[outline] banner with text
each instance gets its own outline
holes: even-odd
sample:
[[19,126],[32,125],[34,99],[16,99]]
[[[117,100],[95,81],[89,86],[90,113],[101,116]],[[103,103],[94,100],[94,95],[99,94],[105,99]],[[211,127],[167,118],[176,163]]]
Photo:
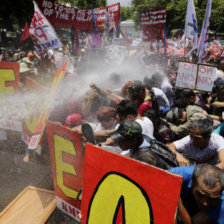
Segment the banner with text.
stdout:
[[118,224],[125,223],[163,224],[165,223],[174,224],[180,194],[182,177],[171,174],[165,171],[131,159],[107,151],[87,143],[85,150],[84,177],[81,211],[82,215],[82,223],[114,223]]
[[80,212],[81,204],[80,197],[83,181],[84,156],[84,152],[82,148],[81,138],[79,134],[73,132],[69,129],[62,126],[56,125],[54,123],[47,121],[47,134],[50,153],[51,164],[53,176],[54,184],[54,188],[56,196],[57,203],[57,207],[64,212],[76,220],[80,221],[78,216]]
[[[72,28],[72,24],[74,24],[75,29],[88,31],[93,30],[93,19],[92,10],[90,9],[79,9],[65,6],[48,0],[39,0],[39,6],[45,17],[46,16],[47,17],[53,26],[58,26],[64,28],[70,29]],[[103,30],[104,28],[105,19],[106,15],[106,9],[108,9],[109,15],[111,19],[111,21],[114,21],[117,27],[119,23],[120,19],[120,3],[116,3],[118,4],[111,5],[107,7],[98,8],[94,9],[95,18],[97,26],[97,30]]]

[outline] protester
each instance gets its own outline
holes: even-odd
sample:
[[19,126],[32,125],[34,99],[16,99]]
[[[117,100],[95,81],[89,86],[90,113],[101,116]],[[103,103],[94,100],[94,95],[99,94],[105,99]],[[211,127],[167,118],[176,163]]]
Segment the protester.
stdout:
[[222,171],[218,168],[212,165],[206,164],[200,164],[195,167],[191,166],[185,167],[180,167],[174,168],[169,170],[169,172],[180,175],[183,177],[181,193],[181,199],[179,203],[178,210],[178,215],[182,222],[181,223],[189,224],[192,223],[196,223],[211,224],[209,223],[224,224],[224,185],[223,180],[224,177]]
[[211,119],[207,118],[208,119],[201,119],[193,121],[192,125],[190,129],[189,135],[183,138],[168,145],[168,146],[175,155],[178,162],[180,166],[189,166],[189,159],[197,163],[197,164],[202,163],[207,163],[215,165],[221,169],[224,169],[224,138],[219,135],[212,133],[212,123]]

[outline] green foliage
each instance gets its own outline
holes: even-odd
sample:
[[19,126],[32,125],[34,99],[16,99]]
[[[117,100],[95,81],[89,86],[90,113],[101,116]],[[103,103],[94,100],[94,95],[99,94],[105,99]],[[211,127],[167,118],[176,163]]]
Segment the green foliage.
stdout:
[[134,15],[131,7],[120,7],[120,12],[121,20],[124,21],[129,19],[133,19],[134,17]]
[[[132,0],[132,6],[135,14],[134,18],[137,24],[140,24],[141,14],[142,11],[162,8],[166,8],[167,12],[167,20],[166,25],[168,31],[175,30],[180,30],[183,32],[185,24],[186,11],[187,5],[187,0]],[[218,32],[223,32],[224,16],[223,18],[224,12],[224,0],[212,0],[212,11],[210,19],[210,30]],[[199,31],[200,32],[202,25],[205,13],[206,8],[207,0],[194,0],[197,19],[198,23]]]
[[25,24],[26,21],[30,22],[32,18],[33,12],[33,4],[32,0],[24,0],[20,1],[16,0],[1,0],[0,13],[0,28],[5,28],[9,30],[14,30],[14,27],[18,27],[23,28]]

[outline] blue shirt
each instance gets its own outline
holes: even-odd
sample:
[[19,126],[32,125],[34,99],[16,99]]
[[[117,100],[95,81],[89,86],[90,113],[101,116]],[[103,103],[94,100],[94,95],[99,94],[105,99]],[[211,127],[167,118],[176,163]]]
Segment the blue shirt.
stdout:
[[[183,176],[182,186],[181,197],[184,205],[187,210],[191,216],[195,214],[195,213],[199,211],[196,204],[193,194],[192,187],[192,177],[194,169],[194,166],[188,166],[184,167],[178,167],[167,170],[172,173],[177,174]],[[208,216],[213,219],[214,223],[215,224],[224,224],[224,192],[223,190],[221,197],[221,201],[215,207],[208,211],[207,212]]]

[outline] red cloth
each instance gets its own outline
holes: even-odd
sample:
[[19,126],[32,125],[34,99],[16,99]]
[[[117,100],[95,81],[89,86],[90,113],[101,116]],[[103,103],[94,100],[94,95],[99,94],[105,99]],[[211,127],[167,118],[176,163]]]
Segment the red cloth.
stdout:
[[138,113],[140,116],[144,116],[143,115],[147,110],[152,108],[152,102],[150,101],[144,101],[138,108]]
[[77,125],[80,125],[82,122],[82,117],[81,115],[76,113],[71,113],[73,114],[69,114],[66,118],[65,123],[65,125],[63,126],[71,128]]
[[19,43],[19,46],[22,42],[22,41],[26,39],[30,36],[28,23],[26,22],[25,26],[21,39]]

